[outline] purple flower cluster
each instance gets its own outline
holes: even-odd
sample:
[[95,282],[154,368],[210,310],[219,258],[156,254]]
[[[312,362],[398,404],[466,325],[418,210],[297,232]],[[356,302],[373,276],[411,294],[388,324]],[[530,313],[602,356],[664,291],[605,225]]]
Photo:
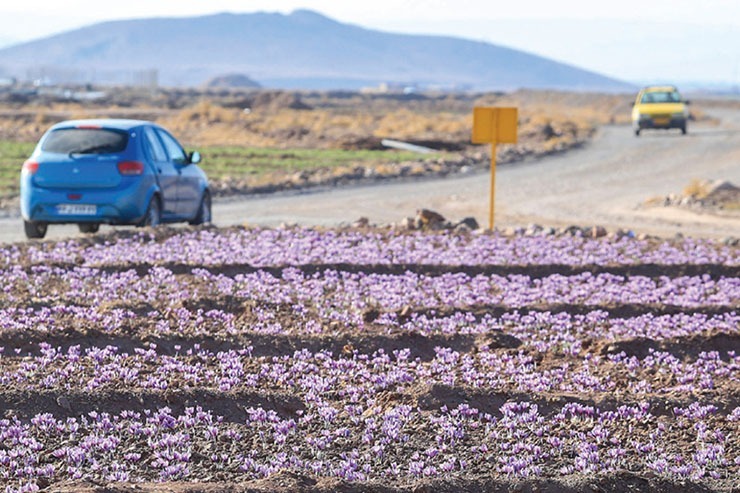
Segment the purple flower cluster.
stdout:
[[[52,480],[68,478],[98,481],[188,480],[195,468],[243,479],[260,478],[285,468],[307,473],[356,480],[460,476],[471,472],[523,477],[542,474],[605,473],[626,469],[651,470],[664,475],[690,479],[721,478],[737,474],[737,467],[726,453],[737,448],[728,432],[738,430],[727,417],[717,416],[717,409],[699,404],[673,410],[678,418],[652,414],[650,405],[644,402],[609,410],[572,402],[543,413],[535,402],[509,401],[494,414],[482,412],[466,404],[426,412],[405,404],[329,404],[317,396],[296,417],[283,417],[274,411],[249,407],[240,422],[228,422],[200,408],[188,408],[178,415],[167,408],[140,412],[126,411],[116,414],[91,412],[78,418],[56,419],[50,414],[38,414],[28,421],[0,419],[0,475],[13,492],[41,478]],[[675,442],[687,435],[693,443],[689,449],[677,447]]]
[[[592,311],[583,315],[564,312],[557,313],[536,311],[521,313],[515,310],[496,316],[487,313],[481,316],[465,311],[458,311],[448,315],[420,312],[413,312],[402,318],[396,311],[383,313],[371,324],[362,321],[340,325],[322,322],[317,313],[299,305],[293,305],[288,319],[261,305],[250,307],[255,318],[248,324],[241,322],[238,314],[219,309],[212,310],[164,307],[148,309],[143,320],[130,308],[100,305],[89,306],[57,304],[49,307],[13,307],[0,309],[0,336],[10,340],[15,335],[36,334],[36,338],[88,332],[113,335],[125,333],[137,339],[154,338],[169,338],[181,335],[235,337],[267,333],[277,335],[305,337],[316,336],[336,336],[342,334],[382,334],[389,337],[411,335],[453,337],[471,335],[506,334],[517,338],[524,346],[543,353],[554,352],[577,355],[585,351],[584,342],[598,340],[606,342],[637,339],[664,340],[722,333],[736,333],[740,324],[740,315],[735,312],[712,315],[700,313],[682,313],[663,315],[647,314],[624,318],[611,316],[603,310]],[[342,315],[346,320],[360,318],[356,315]]]
[[739,249],[711,241],[687,238],[680,241],[650,241],[631,238],[611,239],[591,239],[579,237],[518,236],[507,237],[496,234],[459,235],[442,233],[297,229],[256,229],[205,230],[176,233],[160,242],[148,233],[88,247],[76,240],[33,246],[22,252],[16,245],[0,249],[0,265],[10,265],[25,261],[36,264],[61,263],[80,263],[91,266],[137,263],[181,263],[195,265],[249,264],[255,266],[271,266],[338,263],[366,265],[412,264],[429,265],[561,265],[706,264],[739,265],[740,261]]
[[430,308],[500,305],[514,308],[547,304],[573,304],[591,306],[614,304],[655,304],[691,307],[714,305],[740,306],[740,277],[686,276],[654,279],[643,276],[622,276],[605,273],[596,275],[587,272],[570,276],[555,274],[540,278],[521,275],[471,275],[460,273],[431,276],[408,272],[401,275],[367,273],[350,273],[332,270],[310,275],[293,268],[283,269],[280,277],[265,271],[230,276],[199,269],[193,269],[193,277],[179,278],[171,271],[162,267],[154,267],[141,277],[133,269],[110,273],[96,268],[65,268],[37,266],[29,273],[18,267],[0,271],[5,283],[0,298],[11,304],[29,295],[45,303],[85,301],[90,304],[116,303],[124,293],[127,303],[156,303],[175,306],[196,298],[223,295],[275,304],[312,305],[322,313],[337,311],[347,314],[370,308],[378,308],[388,311],[399,310],[406,306]]
[[366,402],[384,391],[401,392],[417,386],[432,385],[461,386],[500,392],[559,392],[655,394],[668,393],[694,393],[725,386],[729,389],[740,383],[740,356],[733,353],[701,352],[694,361],[686,362],[669,353],[651,350],[643,359],[622,352],[604,357],[587,353],[581,358],[570,358],[542,369],[537,364],[537,357],[522,351],[498,352],[482,346],[476,354],[461,353],[450,348],[437,347],[433,358],[427,361],[410,357],[410,350],[400,350],[388,355],[383,349],[367,355],[356,350],[352,354],[336,356],[327,351],[312,353],[304,349],[291,355],[253,357],[253,347],[214,353],[200,348],[191,348],[173,356],[159,354],[155,343],[147,348],[137,348],[131,353],[122,352],[116,346],[81,348],[77,344],[63,351],[42,342],[39,355],[21,355],[0,358],[0,392],[20,387],[36,391],[57,389],[72,392],[107,390],[129,391],[154,390],[268,391],[279,388],[306,399],[315,391],[325,392],[342,397],[355,393],[355,400]]

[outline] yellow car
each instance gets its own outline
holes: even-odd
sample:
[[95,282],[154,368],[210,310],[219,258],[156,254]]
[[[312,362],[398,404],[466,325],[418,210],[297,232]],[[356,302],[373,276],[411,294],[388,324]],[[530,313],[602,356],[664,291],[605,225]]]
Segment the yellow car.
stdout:
[[683,135],[687,133],[687,125],[689,114],[687,107],[689,101],[682,98],[675,86],[651,86],[643,89],[638,93],[635,103],[633,104],[632,117],[633,129],[637,137],[643,129],[680,129]]

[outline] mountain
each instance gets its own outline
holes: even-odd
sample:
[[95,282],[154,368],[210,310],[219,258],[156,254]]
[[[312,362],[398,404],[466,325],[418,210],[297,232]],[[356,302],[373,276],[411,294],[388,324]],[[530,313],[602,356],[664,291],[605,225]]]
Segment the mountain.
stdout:
[[117,83],[148,81],[170,86],[200,85],[210,78],[224,74],[243,73],[267,87],[352,89],[382,83],[482,90],[513,89],[520,87],[619,91],[632,89],[626,83],[566,64],[494,44],[444,36],[408,35],[377,31],[338,22],[312,11],[298,10],[286,15],[277,13],[225,14],[186,18],[158,18],[104,22],[0,50],[0,70],[14,75],[82,82]]

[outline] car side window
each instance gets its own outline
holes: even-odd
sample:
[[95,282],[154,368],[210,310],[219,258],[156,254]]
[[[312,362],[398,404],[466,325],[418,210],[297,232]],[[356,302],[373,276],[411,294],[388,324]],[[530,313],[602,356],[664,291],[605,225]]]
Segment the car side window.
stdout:
[[153,160],[157,162],[167,162],[167,156],[163,147],[159,140],[151,128],[147,127],[144,132],[148,150]]
[[185,152],[176,140],[166,132],[165,132],[160,129],[156,130],[162,141],[171,161],[180,164],[184,164],[188,162]]

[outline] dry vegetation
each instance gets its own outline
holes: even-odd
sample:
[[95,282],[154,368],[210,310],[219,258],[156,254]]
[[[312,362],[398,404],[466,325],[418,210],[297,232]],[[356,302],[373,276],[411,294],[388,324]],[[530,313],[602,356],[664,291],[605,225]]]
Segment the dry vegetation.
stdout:
[[[363,94],[351,92],[324,92],[159,90],[155,92],[118,87],[99,100],[76,102],[52,95],[22,96],[0,95],[0,142],[9,150],[8,142],[34,143],[50,125],[66,119],[108,117],[133,118],[153,120],[169,128],[187,147],[202,149],[216,191],[223,194],[247,193],[320,184],[333,184],[362,179],[445,174],[487,165],[488,147],[470,145],[473,107],[481,105],[516,106],[520,112],[519,144],[512,146],[499,146],[499,162],[512,162],[527,157],[559,152],[581,145],[590,137],[598,125],[628,122],[631,96],[532,91],[522,91],[506,94]],[[306,155],[300,166],[274,154],[266,165],[255,166],[248,158],[254,149],[289,149],[288,157],[294,157],[294,150],[325,150],[331,154]],[[432,147],[444,153],[430,156],[415,156],[386,150],[380,142],[385,138],[401,140]],[[15,174],[22,160],[15,154],[4,155],[0,148],[0,166],[12,180],[3,186],[2,196],[13,195],[16,184]],[[379,151],[371,156],[358,156],[355,151]],[[222,170],[228,162],[228,173]]]
[[387,138],[420,141],[437,141],[444,147],[464,148],[468,145],[472,120],[472,107],[478,105],[511,105],[520,107],[522,141],[539,140],[565,143],[588,134],[595,125],[607,123],[624,123],[629,115],[629,96],[526,91],[507,94],[466,95],[429,94],[425,95],[365,94],[339,92],[305,93],[270,91],[235,92],[161,91],[151,93],[121,89],[100,100],[88,102],[73,102],[51,97],[0,98],[0,139],[34,142],[49,125],[64,119],[94,117],[126,117],[152,119],[171,128],[187,143],[193,145],[232,145],[270,147],[340,148],[353,145],[365,148],[373,145],[374,139]]

